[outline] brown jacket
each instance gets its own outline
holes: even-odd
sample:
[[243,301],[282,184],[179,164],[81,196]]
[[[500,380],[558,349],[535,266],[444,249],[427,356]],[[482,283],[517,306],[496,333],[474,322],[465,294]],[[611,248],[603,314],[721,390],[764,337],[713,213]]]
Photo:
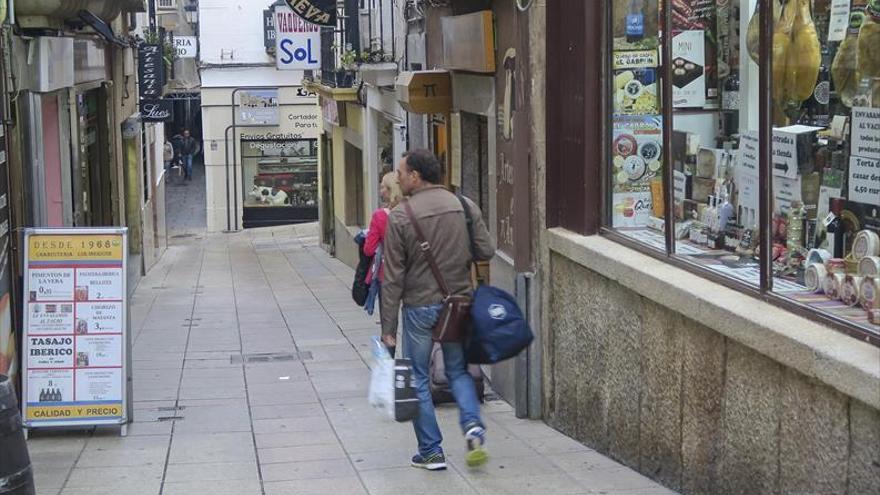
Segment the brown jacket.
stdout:
[[[391,211],[384,241],[384,279],[381,298],[382,333],[396,335],[400,303],[409,306],[425,306],[442,302],[443,295],[420,248],[416,235],[402,204]],[[457,294],[471,292],[470,274],[471,246],[463,209],[458,198],[442,186],[432,186],[417,191],[408,200],[430,245],[439,268],[450,290]],[[474,258],[481,261],[491,259],[495,252],[495,245],[482,218],[481,210],[469,199],[465,198],[473,223]]]

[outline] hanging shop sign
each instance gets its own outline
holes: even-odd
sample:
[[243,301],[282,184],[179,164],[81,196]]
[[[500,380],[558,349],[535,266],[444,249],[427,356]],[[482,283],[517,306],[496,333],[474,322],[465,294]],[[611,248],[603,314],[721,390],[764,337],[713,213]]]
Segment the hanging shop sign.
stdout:
[[323,26],[331,27],[335,27],[337,19],[336,6],[336,0],[286,0],[289,6],[296,15],[309,22]]
[[62,426],[125,425],[128,421],[128,332],[126,275],[127,271],[127,230],[123,228],[83,228],[79,229],[26,229],[25,234],[24,314],[23,411],[24,422],[29,428]]
[[265,9],[263,12],[263,23],[264,43],[264,47],[267,53],[273,54],[276,47],[275,15],[273,9]]
[[427,71],[401,72],[397,78],[396,87],[398,100],[402,107],[409,112],[422,114],[433,113],[448,113],[452,107],[452,87],[450,73],[444,70],[431,70]]
[[140,99],[159,99],[162,95],[162,90],[165,80],[165,67],[162,48],[159,44],[141,44],[138,49],[138,73],[139,91]]
[[197,37],[193,36],[175,36],[173,39],[175,49],[178,58],[196,58],[198,54],[198,44]]
[[173,120],[173,101],[169,99],[160,99],[158,100],[145,100],[141,101],[140,106],[141,112],[140,116],[142,122],[167,122]]
[[297,70],[320,69],[321,51],[320,27],[296,15],[288,6],[278,6],[275,10],[275,44],[276,67],[280,70]]
[[254,90],[240,90],[239,93],[240,98],[238,110],[236,114],[237,121],[236,124],[242,126],[275,126],[279,125],[279,93],[278,89],[256,89]]

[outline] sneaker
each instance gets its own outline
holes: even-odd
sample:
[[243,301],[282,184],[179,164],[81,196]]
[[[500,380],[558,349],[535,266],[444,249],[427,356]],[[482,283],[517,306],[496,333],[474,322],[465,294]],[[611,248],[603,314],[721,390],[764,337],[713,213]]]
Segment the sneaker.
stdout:
[[478,425],[468,429],[465,435],[466,442],[468,451],[465,456],[466,464],[470,467],[477,467],[486,463],[488,459],[488,454],[484,447],[486,438],[486,429]]
[[411,466],[432,471],[447,469],[447,466],[444,454],[440,453],[436,453],[425,457],[419,454],[412,457]]

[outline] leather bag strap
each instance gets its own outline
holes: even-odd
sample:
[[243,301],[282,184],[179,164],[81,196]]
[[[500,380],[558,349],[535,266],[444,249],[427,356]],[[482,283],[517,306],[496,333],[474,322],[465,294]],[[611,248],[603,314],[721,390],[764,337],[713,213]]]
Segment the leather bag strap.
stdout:
[[426,239],[409,201],[403,201],[404,210],[405,210],[414,229],[421,250],[431,270],[434,277],[445,297],[449,297],[451,292],[437,264],[430,246]]

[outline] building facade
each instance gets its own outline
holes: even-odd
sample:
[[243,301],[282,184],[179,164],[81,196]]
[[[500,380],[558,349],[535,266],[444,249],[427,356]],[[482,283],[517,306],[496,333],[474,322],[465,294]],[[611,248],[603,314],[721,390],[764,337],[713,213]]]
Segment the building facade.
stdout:
[[[682,493],[871,493],[880,489],[880,322],[875,299],[879,202],[871,130],[878,128],[876,79],[862,68],[859,81],[834,76],[833,61],[851,51],[860,26],[877,18],[873,2],[851,2],[847,31],[827,2],[768,2],[672,2],[616,0],[564,2],[518,1],[377,3],[403,19],[404,48],[394,47],[397,75],[372,54],[369,17],[358,2],[340,2],[335,47],[312,82],[322,107],[321,178],[323,244],[347,264],[357,261],[353,238],[377,205],[378,178],[383,166],[383,126],[405,130],[405,142],[390,141],[392,148],[432,148],[446,166],[446,183],[479,203],[500,249],[482,277],[516,295],[535,329],[536,341],[527,354],[486,370],[494,388],[524,416],[541,417],[559,430]],[[805,72],[804,81],[786,80],[772,69],[775,32],[792,33],[778,19],[803,19],[802,46],[786,59]]]
[[[313,221],[318,219],[318,164],[319,112],[316,96],[302,88],[303,70],[279,70],[273,38],[275,15],[287,15],[270,2],[254,0],[232,2],[201,0],[199,4],[199,28],[202,124],[207,190],[207,224],[209,232],[232,231],[244,228]],[[230,24],[229,19],[234,17],[241,22]]]
[[137,14],[146,10],[144,1],[46,2],[3,2],[2,20],[4,36],[0,43],[3,59],[2,109],[3,113],[2,152],[0,156],[0,240],[0,258],[2,262],[0,313],[0,373],[15,374],[18,367],[21,320],[22,232],[26,227],[77,227],[126,226],[129,230],[129,287],[133,290],[141,276],[157,261],[166,248],[162,146],[164,142],[163,124],[145,121],[138,106],[138,47],[141,43]]

